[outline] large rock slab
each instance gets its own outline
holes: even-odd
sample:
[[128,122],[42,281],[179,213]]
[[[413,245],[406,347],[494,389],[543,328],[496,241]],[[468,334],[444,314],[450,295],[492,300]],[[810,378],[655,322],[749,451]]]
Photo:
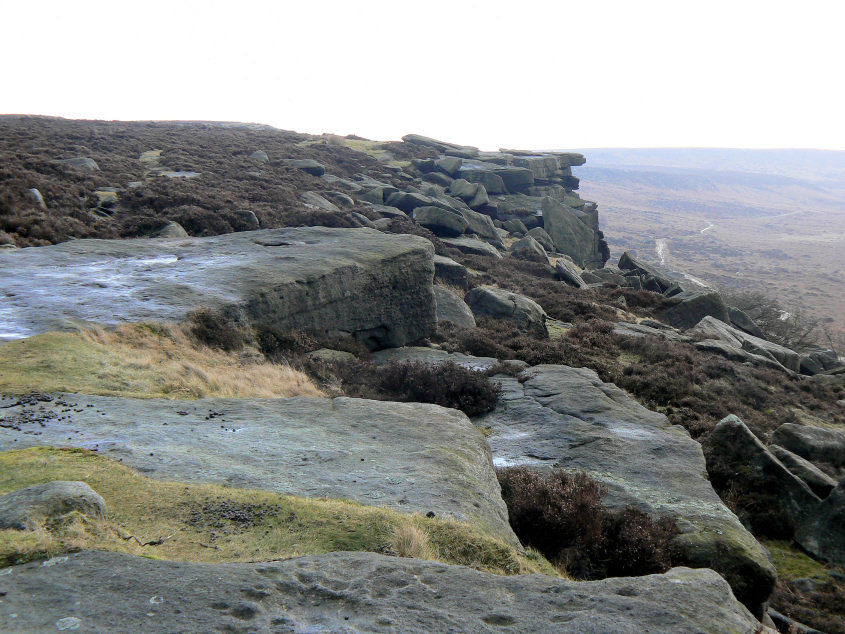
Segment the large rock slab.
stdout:
[[475,316],[489,316],[513,322],[522,330],[528,333],[541,338],[548,338],[549,334],[546,325],[546,315],[541,306],[526,296],[492,286],[480,286],[472,289],[465,295],[465,301]]
[[635,273],[643,280],[651,280],[655,286],[653,291],[663,293],[673,285],[673,281],[666,275],[655,267],[637,258],[637,257],[626,251],[620,256],[619,263],[619,268],[624,271]]
[[800,359],[798,354],[791,350],[780,345],[754,336],[738,328],[732,326],[717,317],[708,315],[703,317],[688,333],[692,337],[702,340],[720,341],[732,348],[743,351],[756,357],[762,357],[792,372],[797,372],[800,368]]
[[39,445],[97,449],[99,453],[156,478],[199,483],[208,482],[302,496],[352,499],[363,504],[388,507],[405,512],[433,513],[475,523],[479,528],[514,545],[519,544],[510,528],[486,441],[462,412],[433,405],[344,398],[240,399],[203,399],[191,401],[129,399],[63,394],[50,403],[25,399],[1,399],[0,451]]
[[542,365],[526,369],[519,378],[500,377],[504,395],[495,411],[474,421],[493,430],[488,439],[496,466],[525,465],[542,471],[554,468],[585,471],[608,488],[605,505],[617,509],[631,504],[652,515],[674,517],[682,534],[675,539],[688,566],[714,568],[726,577],[740,600],[756,609],[766,601],[776,582],[776,572],[763,548],[718,497],[707,478],[702,447],[680,427],[671,425],[664,415],[646,409],[613,384],[603,383],[593,370],[556,365]]
[[781,446],[815,464],[824,466],[838,478],[845,477],[845,430],[819,427],[789,423],[785,423],[776,429],[772,436],[772,442]]
[[794,474],[762,444],[739,418],[730,414],[717,424],[705,442],[708,449],[733,474],[742,475],[755,481],[761,491],[772,491],[784,509],[797,525],[811,514],[820,501],[805,482]]
[[584,633],[629,632],[671,633],[684,632],[760,632],[765,630],[734,598],[727,583],[713,571],[677,568],[661,575],[576,582],[539,575],[498,576],[463,567],[369,553],[332,553],[267,563],[204,564],[162,561],[115,553],[85,552],[51,560],[48,567],[36,562],[18,566],[0,578],[0,629],[7,631],[54,631],[60,629],[106,632],[122,631],[147,632],[275,631],[296,632],[575,632]]
[[500,260],[503,257],[495,247],[483,241],[473,237],[461,237],[459,238],[443,238],[441,241],[448,246],[453,247],[464,253],[475,255],[480,255],[493,257]]
[[770,445],[768,448],[775,457],[791,472],[807,484],[812,491],[821,499],[826,498],[836,486],[837,482],[809,461],[778,445]]
[[678,300],[678,303],[660,312],[658,316],[663,321],[677,328],[693,328],[703,319],[708,317],[722,322],[727,326],[730,322],[729,310],[719,294],[715,292],[707,292],[687,291],[674,294],[673,297]]
[[463,299],[447,288],[439,285],[435,285],[435,293],[437,301],[437,316],[438,324],[442,322],[449,322],[460,328],[474,328],[476,324],[474,316],[472,312]]
[[799,527],[794,540],[815,557],[840,565],[845,565],[845,480],[842,480],[828,497],[815,508],[813,514]]
[[92,517],[104,517],[106,512],[106,502],[86,482],[74,481],[54,481],[28,487],[0,496],[0,529],[32,530],[45,520],[49,521],[74,510]]
[[549,197],[544,197],[542,201],[542,211],[544,228],[553,241],[557,252],[570,256],[579,267],[592,269],[602,267],[609,257],[609,252],[600,232],[595,231],[579,219],[574,210]]
[[181,240],[77,240],[54,246],[0,252],[0,296],[5,297],[0,312],[0,338],[17,338],[60,328],[64,320],[81,320],[106,324],[143,321],[179,321],[199,306],[221,310],[241,321],[284,328],[349,333],[372,348],[403,345],[435,333],[436,324],[433,288],[433,248],[429,240],[409,235],[386,234],[370,229],[341,229],[310,227],[247,232]]

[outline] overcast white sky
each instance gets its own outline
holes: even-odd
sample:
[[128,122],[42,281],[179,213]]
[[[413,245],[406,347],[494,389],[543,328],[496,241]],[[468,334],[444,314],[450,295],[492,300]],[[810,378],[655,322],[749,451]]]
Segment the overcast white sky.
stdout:
[[193,119],[255,121],[302,132],[352,134],[391,140],[415,132],[488,149],[503,147],[546,148],[630,147],[802,147],[845,149],[845,36],[845,1],[712,1],[706,2],[630,0],[427,2],[384,1],[202,2],[172,0],[168,2],[0,0],[0,112],[108,119]]

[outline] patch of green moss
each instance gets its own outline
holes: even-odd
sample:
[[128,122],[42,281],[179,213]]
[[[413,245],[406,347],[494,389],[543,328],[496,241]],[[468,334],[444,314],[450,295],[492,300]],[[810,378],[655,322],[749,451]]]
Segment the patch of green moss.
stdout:
[[790,581],[794,579],[811,577],[824,582],[829,578],[828,568],[792,546],[789,542],[772,540],[761,542],[770,551],[780,579],[784,581]]
[[265,491],[163,481],[148,478],[123,465],[87,451],[45,448],[34,448],[0,453],[0,494],[56,479],[86,481],[106,502],[109,516],[102,522],[76,517],[36,532],[0,531],[0,566],[81,549],[118,551],[172,560],[209,562],[260,561],[337,551],[393,552],[393,539],[397,529],[411,524],[427,537],[435,560],[469,566],[501,574],[536,572],[555,575],[554,567],[535,553],[525,554],[508,544],[485,535],[472,524],[408,514],[346,501],[285,496]]

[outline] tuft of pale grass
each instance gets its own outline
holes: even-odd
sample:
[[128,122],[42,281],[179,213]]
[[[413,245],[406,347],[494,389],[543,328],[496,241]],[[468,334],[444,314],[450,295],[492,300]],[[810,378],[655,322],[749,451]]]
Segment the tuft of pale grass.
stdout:
[[449,284],[440,280],[436,280],[435,283],[440,286],[449,290],[463,300],[465,298],[467,291],[461,287],[455,285]]
[[58,391],[146,398],[278,398],[300,396],[321,397],[325,394],[303,373],[288,366],[269,362],[256,350],[248,347],[241,352],[226,352],[197,345],[180,324],[124,324],[111,330],[92,328],[76,333],[46,333],[0,346],[0,393],[17,394],[33,391],[54,392]]
[[432,560],[437,557],[429,541],[427,533],[411,522],[406,522],[394,528],[392,546],[392,550],[397,556],[417,559]]

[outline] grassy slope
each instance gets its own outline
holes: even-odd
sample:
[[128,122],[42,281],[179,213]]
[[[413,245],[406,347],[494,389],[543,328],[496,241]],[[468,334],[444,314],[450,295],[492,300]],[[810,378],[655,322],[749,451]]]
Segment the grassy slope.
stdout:
[[0,393],[19,394],[34,391],[50,392],[60,391],[103,395],[150,398],[246,397],[267,398],[301,396],[324,396],[305,374],[283,365],[267,363],[258,353],[229,353],[195,346],[180,326],[152,324],[134,324],[120,327],[112,331],[92,330],[79,333],[49,333],[0,345]]
[[[516,549],[483,534],[470,524],[397,512],[341,500],[313,499],[278,495],[271,492],[153,480],[115,462],[83,450],[37,448],[0,453],[0,494],[52,480],[77,480],[86,482],[105,499],[109,514],[105,521],[85,521],[77,515],[55,526],[28,533],[12,530],[0,531],[0,566],[83,548],[125,552],[165,559],[207,562],[260,561],[336,551],[363,551],[425,555],[434,560],[470,566],[502,574],[537,572],[555,575],[555,569],[536,553],[519,554]],[[142,547],[128,536],[133,535],[142,543],[161,540],[161,544]]]

